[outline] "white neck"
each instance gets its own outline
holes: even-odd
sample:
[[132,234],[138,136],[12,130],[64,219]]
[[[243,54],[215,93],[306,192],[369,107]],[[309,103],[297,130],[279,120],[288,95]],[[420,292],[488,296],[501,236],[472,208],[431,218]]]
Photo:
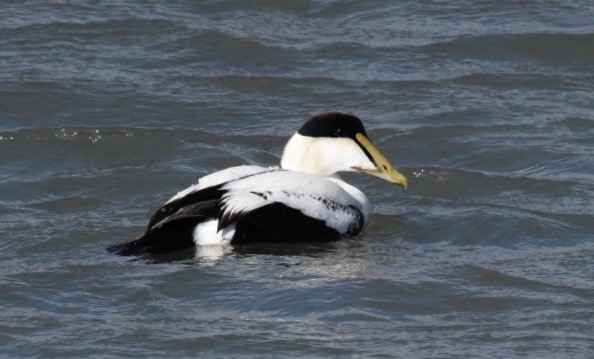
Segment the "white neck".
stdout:
[[323,137],[317,138],[305,136],[296,133],[290,139],[284,149],[281,164],[281,168],[285,169],[330,177],[338,177],[337,172],[353,171],[355,167],[363,168],[368,167],[373,167],[373,165],[355,142],[349,138],[327,138]]

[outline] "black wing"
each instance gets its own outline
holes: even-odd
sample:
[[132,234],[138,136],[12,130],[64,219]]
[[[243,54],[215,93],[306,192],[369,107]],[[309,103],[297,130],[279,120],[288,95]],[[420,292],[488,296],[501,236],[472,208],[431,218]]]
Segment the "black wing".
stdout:
[[313,241],[318,242],[331,241],[339,239],[340,234],[335,230],[327,226],[325,221],[304,215],[301,211],[290,207],[282,203],[272,203],[244,213],[241,213],[235,216],[236,228],[231,244],[246,244],[260,242],[306,242]]
[[165,204],[155,212],[149,221],[146,232],[149,233],[153,227],[162,221],[175,214],[183,208],[203,202],[206,202],[214,200],[220,200],[225,191],[220,188],[225,184],[221,184],[216,186],[210,187],[194,192]]
[[148,228],[143,236],[133,241],[113,246],[107,249],[110,251],[120,255],[162,254],[180,250],[194,246],[193,231],[198,224],[216,217],[219,211],[219,202],[222,191],[212,188],[207,188],[169,203],[160,208],[151,218]]

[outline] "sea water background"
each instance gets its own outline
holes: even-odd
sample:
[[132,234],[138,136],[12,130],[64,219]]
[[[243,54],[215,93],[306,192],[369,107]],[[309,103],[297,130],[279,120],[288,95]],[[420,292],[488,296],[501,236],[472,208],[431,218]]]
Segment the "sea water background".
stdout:
[[[519,357],[592,358],[594,354],[594,4],[590,1],[180,1],[3,1],[0,22],[0,357],[377,357]],[[331,109],[353,112],[363,119],[371,137],[411,180],[408,191],[369,177],[347,176],[348,180],[364,190],[375,205],[373,220],[360,236],[327,245],[227,249],[218,253],[186,253],[185,257],[133,261],[106,253],[105,247],[140,236],[152,211],[179,190],[211,171],[239,164],[277,165],[285,141],[309,115]]]

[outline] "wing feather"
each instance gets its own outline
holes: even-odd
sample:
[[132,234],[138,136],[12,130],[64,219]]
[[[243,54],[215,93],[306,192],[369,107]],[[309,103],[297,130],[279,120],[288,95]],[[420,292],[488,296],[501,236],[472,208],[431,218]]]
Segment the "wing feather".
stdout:
[[331,240],[345,233],[358,234],[369,214],[369,205],[364,195],[357,189],[337,179],[333,179],[297,172],[277,169],[248,166],[225,170],[203,178],[198,185],[193,186],[179,193],[163,206],[152,216],[145,234],[140,239],[112,247],[114,251],[124,255],[131,255],[145,253],[161,253],[182,249],[195,244],[193,234],[197,224],[218,218],[217,231],[232,227],[236,230],[231,243],[244,243],[261,240],[268,241]]
[[221,198],[219,228],[223,228],[230,223],[238,221],[247,214],[272,203],[278,203],[299,211],[305,216],[323,221],[327,226],[342,234],[359,232],[354,227],[361,227],[367,215],[361,211],[362,204],[337,183],[323,177],[290,171],[276,171],[256,175],[233,182],[228,183],[221,188],[226,192]]
[[228,182],[237,180],[252,175],[278,170],[278,167],[270,167],[266,168],[258,166],[241,165],[243,166],[237,166],[218,171],[200,178],[197,183],[179,192],[170,199],[167,203],[177,200],[195,192],[211,187],[217,186]]
[[236,166],[210,174],[199,179],[198,183],[189,187],[184,190],[179,192],[169,200],[160,208],[152,216],[147,227],[147,233],[155,225],[168,217],[177,213],[180,209],[193,204],[216,199],[220,199],[225,191],[221,189],[223,185],[254,175],[278,170],[278,168],[267,168],[256,166]]

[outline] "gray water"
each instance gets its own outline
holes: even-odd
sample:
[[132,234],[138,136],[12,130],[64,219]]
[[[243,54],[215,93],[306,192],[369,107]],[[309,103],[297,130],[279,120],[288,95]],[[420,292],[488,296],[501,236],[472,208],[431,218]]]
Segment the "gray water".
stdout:
[[[0,357],[233,357],[592,358],[594,354],[594,7],[591,1],[303,1],[120,2],[5,1],[0,5]],[[152,212],[171,195],[212,171],[239,164],[276,165],[286,140],[308,116],[329,109],[354,113],[363,119],[371,138],[411,180],[408,191],[366,176],[346,176],[375,203],[371,224],[358,236],[330,244],[221,249],[218,253],[187,252],[167,258],[130,260],[107,253],[105,247],[140,236]]]

